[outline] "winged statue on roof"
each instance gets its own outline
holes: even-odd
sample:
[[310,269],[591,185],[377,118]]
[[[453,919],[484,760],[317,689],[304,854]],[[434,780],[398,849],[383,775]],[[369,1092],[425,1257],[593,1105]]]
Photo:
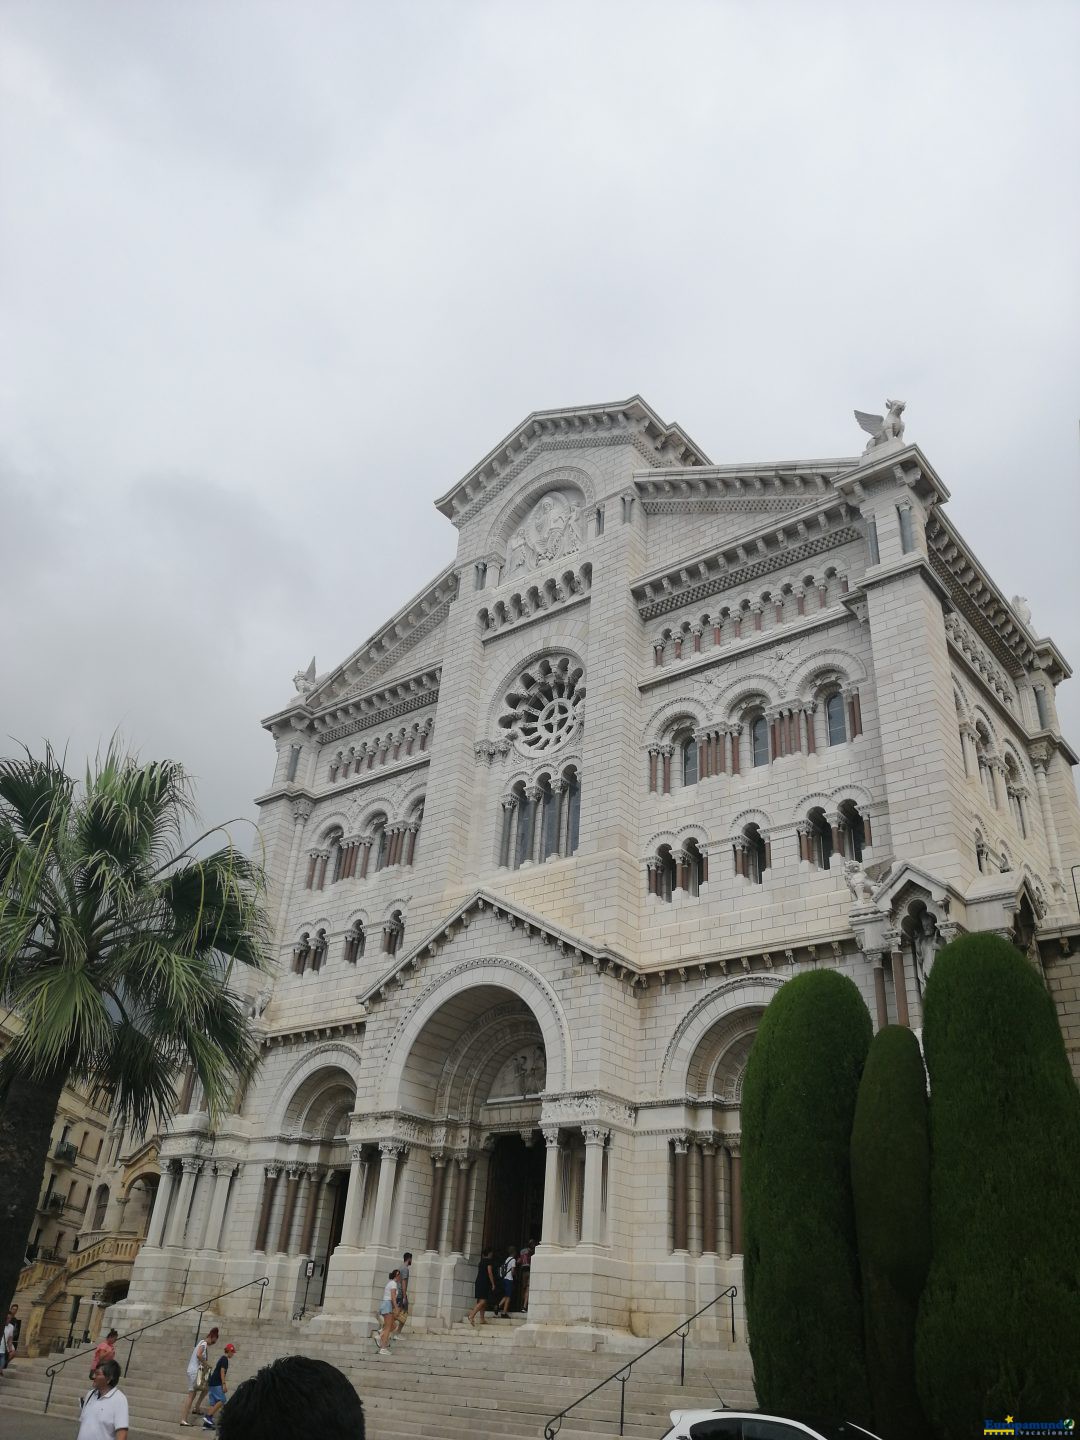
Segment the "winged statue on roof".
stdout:
[[854,415],[860,427],[871,436],[865,448],[864,454],[893,441],[903,440],[904,425],[902,417],[907,402],[887,399],[886,403],[887,411],[884,416],[855,410]]

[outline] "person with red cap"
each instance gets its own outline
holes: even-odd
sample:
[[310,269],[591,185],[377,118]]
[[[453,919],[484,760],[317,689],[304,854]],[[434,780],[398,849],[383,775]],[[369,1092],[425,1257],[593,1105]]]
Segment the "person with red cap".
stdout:
[[210,1402],[210,1408],[205,1413],[202,1429],[207,1430],[216,1430],[213,1418],[225,1404],[228,1393],[227,1374],[231,1357],[236,1353],[236,1347],[231,1343],[227,1343],[210,1376],[207,1393],[207,1397]]

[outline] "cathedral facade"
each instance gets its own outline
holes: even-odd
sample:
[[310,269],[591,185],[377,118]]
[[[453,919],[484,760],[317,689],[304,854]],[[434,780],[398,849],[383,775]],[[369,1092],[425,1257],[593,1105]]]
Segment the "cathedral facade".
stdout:
[[[269,1277],[261,1313],[336,1323],[369,1318],[389,1268],[411,1250],[413,1323],[441,1328],[469,1308],[477,1257],[534,1241],[529,1326],[597,1326],[659,1335],[741,1277],[740,1092],[746,1060],[762,1012],[785,980],[809,967],[836,967],[857,984],[876,1023],[920,1024],[922,988],[938,947],[961,931],[994,930],[1026,949],[1056,996],[1069,1049],[1080,1055],[1078,916],[1070,879],[1080,858],[1080,811],[1054,693],[1070,669],[1019,598],[1006,600],[946,517],[948,491],[892,410],[860,457],[719,467],[637,396],[623,403],[532,414],[436,503],[458,533],[455,560],[335,669],[297,675],[295,698],[263,723],[276,743],[276,765],[259,807],[276,924],[276,971],[253,982],[249,1003],[265,1052],[259,1075],[214,1132],[190,1083],[162,1148],[162,1181],[129,1299],[130,1319]],[[254,1289],[223,1303],[254,1310]]]

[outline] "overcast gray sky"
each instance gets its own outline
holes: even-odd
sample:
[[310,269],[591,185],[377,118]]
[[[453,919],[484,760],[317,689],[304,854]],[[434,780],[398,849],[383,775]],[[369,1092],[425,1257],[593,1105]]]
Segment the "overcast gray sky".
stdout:
[[[908,401],[908,428],[954,493],[948,512],[1005,591],[1029,596],[1037,631],[1052,634],[1078,668],[1080,118],[1080,6],[1074,3],[890,5],[630,3],[352,3],[221,0],[0,0],[0,600],[3,606],[2,735],[67,744],[77,764],[117,727],[145,754],[178,756],[195,772],[206,817],[249,815],[272,770],[272,744],[257,722],[293,694],[290,677],[315,651],[321,670],[343,657],[452,557],[456,534],[431,503],[531,409],[643,395],[721,462],[856,454],[864,440],[850,415],[898,394]],[[1062,713],[1079,745],[1080,679],[1062,690]]]

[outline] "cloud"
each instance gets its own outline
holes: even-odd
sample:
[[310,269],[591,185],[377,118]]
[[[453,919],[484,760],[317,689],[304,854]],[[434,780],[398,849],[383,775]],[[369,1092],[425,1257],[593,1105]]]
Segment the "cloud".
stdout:
[[[422,4],[146,3],[8,3],[0,17],[0,154],[6,198],[0,234],[0,502],[5,630],[3,729],[27,740],[70,737],[77,753],[119,726],[145,752],[180,754],[198,776],[206,814],[251,813],[272,761],[257,720],[289,696],[289,675],[316,650],[321,669],[346,655],[452,556],[455,534],[430,504],[531,409],[642,394],[721,461],[847,454],[860,442],[849,413],[899,391],[909,402],[909,427],[954,493],[948,511],[1005,591],[1029,595],[1036,625],[1080,657],[1073,551],[1080,524],[1077,476],[1078,180],[1060,158],[1075,150],[1080,121],[1070,66],[1080,32],[1075,6],[909,6],[901,17],[858,5]],[[1063,687],[1061,712],[1080,740],[1080,700]]]

